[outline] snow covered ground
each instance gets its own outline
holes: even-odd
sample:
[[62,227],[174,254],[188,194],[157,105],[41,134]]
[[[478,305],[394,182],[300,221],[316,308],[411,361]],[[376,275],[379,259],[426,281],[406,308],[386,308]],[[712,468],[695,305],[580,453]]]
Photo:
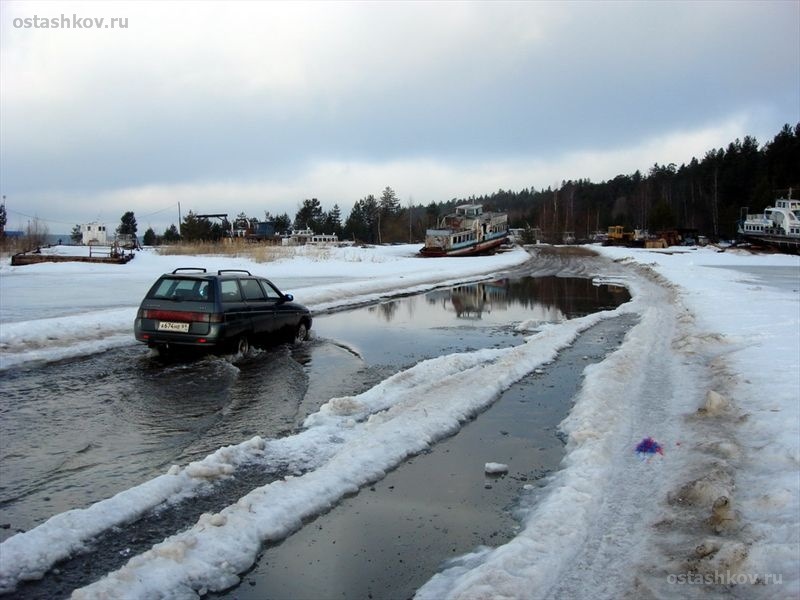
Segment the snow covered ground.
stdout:
[[[499,548],[482,548],[453,562],[418,591],[418,598],[698,597],[797,597],[800,593],[800,363],[800,262],[794,257],[696,249],[661,251],[597,248],[606,258],[558,258],[548,249],[534,250],[534,270],[610,278],[628,285],[634,300],[618,309],[535,329],[520,346],[453,354],[422,362],[357,396],[331,399],[306,421],[303,432],[283,439],[248,439],[86,508],[69,511],[0,544],[0,593],[22,580],[37,577],[103,530],[233,473],[244,463],[288,464],[294,475],[256,489],[218,513],[204,515],[193,528],[165,539],[115,572],[74,594],[76,598],[141,597],[188,597],[229,587],[253,562],[263,541],[282,539],[312,517],[458,428],[512,383],[545,364],[596,321],[626,312],[640,315],[622,346],[603,362],[587,368],[581,392],[562,428],[569,439],[562,467],[539,492],[521,490],[526,517],[518,536]],[[268,277],[316,311],[365,302],[387,295],[479,278],[526,261],[524,250],[486,258],[425,260],[413,257],[417,247],[399,246],[373,249],[337,249],[266,264],[221,258],[160,257],[146,251],[126,266],[59,264],[0,268],[0,369],[96,351],[131,342],[131,324],[138,301],[158,274],[180,266],[237,267]],[[664,451],[645,460],[633,450],[645,436],[656,439]]]

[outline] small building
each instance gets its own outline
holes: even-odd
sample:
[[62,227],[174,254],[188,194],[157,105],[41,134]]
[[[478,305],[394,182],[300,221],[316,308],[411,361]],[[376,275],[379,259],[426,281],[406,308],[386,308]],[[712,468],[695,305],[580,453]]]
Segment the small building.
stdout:
[[309,244],[316,245],[338,244],[338,236],[335,234],[317,234],[309,228],[305,229],[293,230],[290,235],[282,239],[282,245],[287,246],[296,246]]
[[277,236],[275,222],[273,221],[265,221],[263,222],[256,222],[255,227],[251,227],[246,236],[249,241],[274,241]]
[[80,225],[81,237],[81,243],[85,245],[107,245],[108,243],[106,229],[106,225],[98,222],[92,222],[84,224]]

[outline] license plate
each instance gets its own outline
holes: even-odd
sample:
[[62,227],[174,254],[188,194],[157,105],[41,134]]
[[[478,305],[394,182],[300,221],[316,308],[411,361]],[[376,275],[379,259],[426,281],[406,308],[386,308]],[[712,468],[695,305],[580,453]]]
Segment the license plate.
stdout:
[[160,331],[165,331],[187,333],[191,324],[183,322],[170,322],[160,321],[157,328]]

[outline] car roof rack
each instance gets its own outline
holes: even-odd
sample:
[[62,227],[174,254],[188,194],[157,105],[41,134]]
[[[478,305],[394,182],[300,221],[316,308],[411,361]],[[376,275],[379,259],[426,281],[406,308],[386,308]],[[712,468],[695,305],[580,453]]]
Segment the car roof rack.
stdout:
[[208,271],[204,268],[192,267],[185,267],[183,268],[177,268],[171,272],[173,273],[171,274],[176,274],[181,271],[195,271],[205,273]]
[[248,270],[238,269],[221,269],[217,271],[217,275],[221,275],[225,273],[244,273],[251,276],[252,275]]

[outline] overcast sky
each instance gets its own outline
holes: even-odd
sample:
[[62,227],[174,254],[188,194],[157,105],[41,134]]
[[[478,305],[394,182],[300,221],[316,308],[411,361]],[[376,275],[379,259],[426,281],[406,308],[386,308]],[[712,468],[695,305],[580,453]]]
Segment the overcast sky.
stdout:
[[[134,210],[141,233],[150,225],[159,233],[188,212],[264,215],[264,211],[294,215],[304,198],[317,197],[327,211],[337,202],[345,215],[357,199],[391,186],[404,204],[440,201],[503,189],[546,188],[567,179],[589,178],[596,182],[659,164],[680,163],[749,134],[766,143],[786,124],[800,122],[800,1],[744,2],[313,2],[0,2],[2,61],[0,65],[0,191],[6,198],[8,229],[17,229],[36,216],[54,233],[68,233],[74,224],[97,220],[116,228],[124,211]],[[59,28],[34,27],[45,19]]]

